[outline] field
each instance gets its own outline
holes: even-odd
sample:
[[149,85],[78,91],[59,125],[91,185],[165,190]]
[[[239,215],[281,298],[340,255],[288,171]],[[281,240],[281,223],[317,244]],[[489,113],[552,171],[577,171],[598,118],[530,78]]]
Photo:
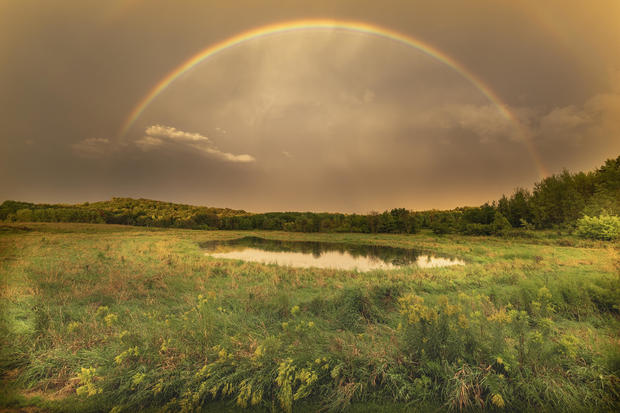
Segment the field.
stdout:
[[[1,338],[2,408],[17,411],[233,411],[460,411],[617,411],[620,406],[620,254],[617,243],[587,241],[551,232],[535,232],[521,238],[438,236],[426,231],[413,235],[310,234],[283,232],[173,230],[109,225],[20,223],[0,226]],[[200,249],[197,242],[240,237],[250,234],[273,239],[318,240],[419,248],[453,255],[468,261],[468,265],[431,269],[410,269],[364,272],[290,268],[209,258]]]

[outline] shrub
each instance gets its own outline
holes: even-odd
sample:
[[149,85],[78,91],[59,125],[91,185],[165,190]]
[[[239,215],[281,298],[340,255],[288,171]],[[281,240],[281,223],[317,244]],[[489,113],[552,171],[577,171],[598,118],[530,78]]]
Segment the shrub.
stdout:
[[597,217],[593,217],[585,216],[577,221],[577,235],[583,238],[586,238],[600,240],[614,240],[620,238],[620,216],[601,215]]
[[477,236],[492,235],[492,230],[491,225],[487,224],[473,223],[467,223],[462,227],[460,232],[465,235],[472,235]]
[[441,222],[431,223],[431,228],[434,234],[438,235],[442,235],[452,233],[453,229],[449,223]]
[[353,331],[361,331],[361,327],[366,321],[376,321],[379,317],[377,310],[367,295],[359,288],[346,288],[339,296],[336,301],[338,304],[335,312],[336,318],[342,328]]

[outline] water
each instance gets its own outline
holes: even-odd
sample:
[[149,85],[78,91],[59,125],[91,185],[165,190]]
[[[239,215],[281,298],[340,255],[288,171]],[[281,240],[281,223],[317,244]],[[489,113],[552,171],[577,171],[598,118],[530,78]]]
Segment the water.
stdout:
[[465,264],[465,262],[456,258],[420,252],[415,250],[395,247],[307,241],[294,241],[272,240],[256,237],[246,237],[227,241],[210,241],[202,243],[201,247],[207,250],[206,254],[213,257],[265,263],[273,263],[284,266],[301,267],[307,268],[311,267],[367,271],[377,269],[393,269],[405,266],[416,266],[422,268],[440,267]]

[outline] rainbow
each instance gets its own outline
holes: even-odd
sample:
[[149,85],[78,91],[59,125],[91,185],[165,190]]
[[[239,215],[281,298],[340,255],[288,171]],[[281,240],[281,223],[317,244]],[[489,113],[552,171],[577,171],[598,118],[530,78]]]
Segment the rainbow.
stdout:
[[526,147],[541,177],[548,175],[534,146],[523,131],[517,118],[513,115],[502,101],[487,85],[460,63],[441,51],[417,39],[390,29],[363,22],[340,20],[316,19],[303,19],[271,24],[248,30],[207,47],[191,57],[173,70],[154,86],[139,102],[133,109],[123,124],[119,136],[124,137],[135,122],[154,99],[181,75],[206,59],[222,51],[243,43],[247,41],[282,33],[310,30],[324,29],[362,33],[388,39],[419,50],[452,68],[473,85],[491,102],[497,107],[503,117],[510,121],[517,128],[522,141]]

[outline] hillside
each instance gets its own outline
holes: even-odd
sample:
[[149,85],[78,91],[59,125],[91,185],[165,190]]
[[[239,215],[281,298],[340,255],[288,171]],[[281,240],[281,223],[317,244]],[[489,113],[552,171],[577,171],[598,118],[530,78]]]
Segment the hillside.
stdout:
[[620,215],[620,156],[610,159],[594,171],[573,173],[566,171],[546,178],[534,184],[532,191],[517,187],[511,195],[478,207],[462,207],[451,210],[410,211],[400,208],[379,213],[373,212],[364,215],[356,214],[293,212],[250,213],[243,210],[195,206],[144,199],[114,198],[109,201],[71,205],[57,204],[37,204],[6,200],[0,207],[0,220],[8,222],[66,222],[99,223],[196,229],[249,230],[278,230],[304,232],[410,233],[415,233],[421,228],[429,228],[439,234],[454,232],[472,235],[501,235],[519,228],[574,228],[577,220],[585,215],[596,216],[603,214]]

